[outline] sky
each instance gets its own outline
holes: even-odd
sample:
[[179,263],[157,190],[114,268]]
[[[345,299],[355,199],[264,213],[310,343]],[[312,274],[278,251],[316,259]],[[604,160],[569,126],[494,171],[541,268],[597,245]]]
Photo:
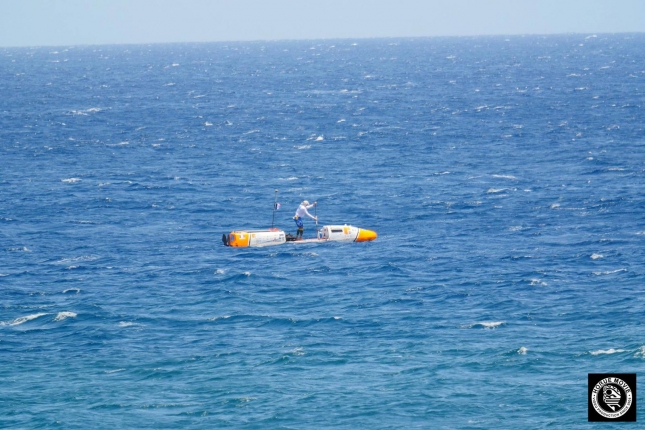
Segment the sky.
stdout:
[[645,0],[0,0],[0,47],[93,45],[102,44],[130,44],[267,40],[453,36],[580,33],[584,34],[645,32]]

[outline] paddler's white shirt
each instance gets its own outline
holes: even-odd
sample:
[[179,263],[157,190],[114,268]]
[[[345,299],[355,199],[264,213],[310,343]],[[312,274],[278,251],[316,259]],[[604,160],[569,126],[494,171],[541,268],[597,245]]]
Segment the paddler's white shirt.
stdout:
[[314,220],[316,218],[310,214],[307,210],[315,206],[313,204],[306,206],[302,204],[300,204],[295,214],[295,218],[296,217],[302,218],[305,214],[306,215]]

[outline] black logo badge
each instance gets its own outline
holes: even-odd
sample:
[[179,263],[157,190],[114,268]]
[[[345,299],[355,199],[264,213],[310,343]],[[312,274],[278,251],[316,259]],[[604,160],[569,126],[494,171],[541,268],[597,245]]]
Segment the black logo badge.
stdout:
[[636,404],[637,399],[636,392],[636,374],[588,374],[588,422],[609,421],[630,421],[635,422],[637,417],[636,412],[637,409]]

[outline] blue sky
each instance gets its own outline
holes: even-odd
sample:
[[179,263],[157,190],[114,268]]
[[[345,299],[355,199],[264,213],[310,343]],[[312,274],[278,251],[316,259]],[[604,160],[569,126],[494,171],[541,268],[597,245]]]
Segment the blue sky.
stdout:
[[0,46],[49,46],[103,44],[313,39],[531,34],[645,32],[645,1],[640,0],[359,0],[99,0],[0,0]]

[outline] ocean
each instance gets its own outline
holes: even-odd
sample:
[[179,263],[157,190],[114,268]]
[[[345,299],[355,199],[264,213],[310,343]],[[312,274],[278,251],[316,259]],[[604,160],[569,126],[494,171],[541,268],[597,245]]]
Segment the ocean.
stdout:
[[[374,429],[379,428],[587,428],[587,378],[589,373],[634,373],[645,379],[645,127],[645,34],[573,35],[403,39],[325,40],[195,44],[0,48],[0,428]],[[275,190],[281,207],[275,214],[275,226],[295,235],[293,215],[301,200],[315,201],[319,225],[352,225],[378,232],[376,242],[292,245],[262,248],[225,248],[220,236],[233,230],[271,227]],[[305,237],[315,236],[316,223],[305,220]],[[645,401],[637,396],[639,417],[643,421]]]

